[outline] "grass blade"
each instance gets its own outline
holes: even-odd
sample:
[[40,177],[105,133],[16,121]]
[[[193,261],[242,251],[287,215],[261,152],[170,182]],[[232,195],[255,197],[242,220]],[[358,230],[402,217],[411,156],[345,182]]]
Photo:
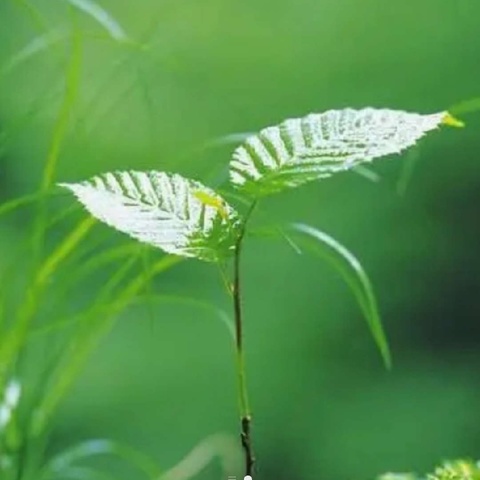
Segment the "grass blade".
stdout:
[[5,373],[20,349],[21,349],[28,335],[31,323],[36,313],[40,296],[47,280],[51,276],[62,261],[73,252],[82,239],[87,235],[95,223],[91,218],[87,218],[80,223],[60,244],[48,258],[44,262],[37,273],[33,282],[27,292],[25,300],[18,313],[15,324],[12,327],[2,338],[0,344],[0,388],[3,384],[5,379]]
[[97,3],[92,0],[67,0],[71,5],[93,18],[98,23],[103,27],[114,40],[122,42],[128,41],[129,38],[125,31],[117,20],[113,16]]
[[474,113],[480,111],[480,97],[475,97],[458,103],[452,106],[449,110],[453,115],[458,115]]
[[62,260],[66,258],[69,254],[73,252],[79,243],[90,231],[97,222],[94,218],[88,217],[80,222],[76,228],[71,233],[45,261],[37,274],[36,279],[37,284],[41,285],[51,276]]
[[158,303],[178,303],[205,310],[214,314],[226,327],[230,336],[233,341],[235,340],[235,334],[233,321],[229,314],[222,309],[208,302],[188,297],[171,295],[158,295],[152,294],[137,298],[138,301],[146,300],[146,301]]
[[67,69],[64,96],[54,128],[43,177],[42,184],[42,190],[45,191],[51,186],[54,181],[55,172],[59,157],[62,144],[65,137],[72,110],[77,98],[79,89],[81,64],[82,58],[82,36],[74,21],[73,21],[71,40],[70,59]]
[[32,194],[28,194],[8,201],[0,205],[0,216],[7,214],[21,207],[29,205],[45,198],[53,194],[53,191],[46,191],[44,192],[39,192]]
[[51,473],[46,474],[41,480],[118,480],[113,477],[103,472],[100,472],[89,468],[83,467],[72,467],[63,469],[59,472]]
[[20,65],[36,55],[46,50],[66,37],[65,34],[61,32],[50,32],[39,36],[30,41],[29,43],[14,55],[0,68],[0,78],[8,74]]
[[50,461],[44,469],[42,478],[45,479],[53,477],[55,478],[76,463],[96,456],[111,455],[121,458],[142,472],[150,479],[157,478],[161,473],[160,469],[154,461],[146,455],[128,446],[110,440],[98,439],[83,442],[57,455]]
[[89,356],[98,343],[112,328],[118,314],[128,306],[154,276],[165,271],[179,263],[183,259],[173,256],[166,256],[153,265],[147,274],[143,272],[132,280],[119,292],[115,291],[116,302],[110,304],[105,312],[105,307],[110,296],[119,282],[123,280],[131,265],[127,263],[108,283],[101,292],[95,305],[81,317],[85,323],[84,330],[78,333],[66,349],[63,355],[63,360],[59,362],[57,371],[53,373],[54,381],[34,413],[31,430],[34,437],[40,436],[48,424],[51,416],[61,400],[65,396],[80,372]]
[[208,437],[195,446],[179,463],[156,480],[188,480],[198,476],[198,474],[202,471],[217,457],[220,461],[224,478],[235,478],[229,476],[239,471],[241,467],[242,459],[236,444],[235,438],[224,434],[216,434]]
[[373,170],[363,165],[359,165],[354,168],[353,169],[353,173],[354,172],[368,180],[377,183],[381,181],[381,178],[379,174]]
[[370,281],[366,273],[358,259],[345,247],[336,240],[327,234],[309,225],[298,223],[289,225],[290,231],[306,236],[308,241],[303,243],[322,258],[329,262],[338,272],[342,277],[350,288],[356,300],[369,327],[371,333],[383,359],[385,365],[387,369],[391,369],[391,355],[387,339],[382,324],[374,292]]
[[418,147],[410,151],[406,157],[401,169],[399,177],[397,181],[396,188],[397,194],[400,196],[404,196],[408,187],[411,182],[416,167],[420,158],[420,147],[416,146]]

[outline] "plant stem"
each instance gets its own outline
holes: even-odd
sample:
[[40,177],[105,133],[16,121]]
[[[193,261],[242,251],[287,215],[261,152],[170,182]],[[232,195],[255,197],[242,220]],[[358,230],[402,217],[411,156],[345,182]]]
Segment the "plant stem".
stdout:
[[239,395],[239,402],[241,421],[241,441],[245,457],[245,475],[252,475],[255,461],[251,437],[251,425],[252,419],[249,404],[243,343],[243,326],[242,305],[241,286],[240,263],[242,247],[248,221],[256,205],[256,200],[251,205],[247,213],[238,237],[235,249],[234,262],[234,271],[233,290],[232,288],[235,323],[235,329],[237,372]]

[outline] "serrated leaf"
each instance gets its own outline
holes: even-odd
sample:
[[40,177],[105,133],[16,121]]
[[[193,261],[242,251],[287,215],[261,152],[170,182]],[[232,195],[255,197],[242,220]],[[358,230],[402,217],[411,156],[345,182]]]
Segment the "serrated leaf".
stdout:
[[179,175],[153,171],[145,172],[125,171],[104,174],[82,183],[60,185],[71,190],[79,200],[93,216],[114,228],[136,239],[159,248],[169,253],[187,257],[193,257],[208,261],[217,261],[233,253],[240,225],[238,213],[216,193],[198,182],[187,179]]
[[387,339],[382,324],[374,291],[368,276],[358,259],[344,246],[329,235],[312,226],[299,223],[289,225],[291,231],[302,234],[310,240],[306,245],[313,248],[313,251],[329,262],[338,272],[346,282],[355,297],[385,364],[387,368],[391,368],[391,356]]
[[236,187],[255,196],[268,195],[315,180],[326,178],[337,172],[348,170],[364,162],[388,155],[398,153],[413,145],[428,132],[443,124],[452,126],[460,124],[446,112],[427,115],[384,109],[367,108],[360,110],[347,109],[341,110],[332,110],[319,114],[311,114],[303,118],[289,119],[279,125],[262,129],[259,134],[252,136],[234,151],[230,167],[230,181]]

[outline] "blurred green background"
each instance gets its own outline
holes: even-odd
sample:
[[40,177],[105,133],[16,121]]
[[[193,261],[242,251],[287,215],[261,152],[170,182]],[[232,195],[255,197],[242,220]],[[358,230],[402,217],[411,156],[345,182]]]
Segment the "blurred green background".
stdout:
[[[369,479],[385,471],[427,471],[441,459],[480,456],[480,409],[479,238],[480,171],[478,164],[480,113],[461,116],[469,127],[463,130],[443,129],[422,140],[415,163],[408,155],[379,161],[372,166],[381,179],[375,183],[351,172],[266,200],[256,221],[307,221],[336,237],[356,254],[372,277],[393,351],[394,369],[386,373],[350,292],[333,270],[306,254],[298,255],[285,243],[249,238],[244,257],[247,361],[254,414],[254,439],[259,461],[259,479]],[[254,131],[287,118],[339,107],[386,107],[432,113],[480,95],[480,5],[479,1],[281,0],[126,1],[104,0],[98,2],[117,20],[130,38],[148,47],[114,41],[92,17],[77,10],[74,15],[83,36],[80,84],[60,154],[55,181],[76,181],[113,168],[173,170],[216,186],[223,180],[232,145],[205,148],[216,139],[232,133]],[[172,467],[204,438],[219,431],[237,436],[237,414],[232,353],[225,329],[208,312],[181,305],[153,305],[129,309],[99,346],[55,420],[50,449],[55,451],[86,438],[111,437],[150,453],[163,466]],[[0,1],[0,201],[38,190],[64,92],[72,14],[66,2],[32,1]],[[155,292],[189,296],[229,308],[214,267],[192,260],[159,277],[152,286]],[[0,266],[3,270],[31,236],[34,212],[27,209],[1,219]],[[104,274],[71,292],[65,311],[75,312],[87,306]],[[98,225],[88,242],[126,243],[125,237]],[[50,347],[46,340],[41,353],[31,353],[24,370],[34,372]],[[62,281],[53,279],[45,303],[47,312]],[[23,251],[16,277],[27,276],[29,258]],[[55,200],[57,210],[71,207],[73,199],[65,194]],[[199,474],[198,479],[219,478],[217,465]],[[74,275],[75,260],[64,265],[63,277]],[[31,56],[22,50],[33,41],[39,51]],[[60,233],[54,230],[48,240],[53,246]],[[40,48],[44,39],[56,39],[46,48]],[[22,297],[11,291],[11,304]],[[408,165],[415,167],[406,183]],[[88,254],[101,252],[101,245]]]

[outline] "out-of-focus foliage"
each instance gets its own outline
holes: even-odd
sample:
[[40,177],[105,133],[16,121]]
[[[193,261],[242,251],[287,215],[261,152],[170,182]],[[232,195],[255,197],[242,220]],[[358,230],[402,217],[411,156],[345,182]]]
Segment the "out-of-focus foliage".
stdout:
[[[118,169],[176,171],[222,190],[233,146],[212,146],[216,139],[235,132],[255,131],[287,119],[333,108],[375,106],[422,112],[449,110],[465,119],[469,128],[427,138],[415,153],[373,165],[377,183],[350,172],[265,200],[253,221],[261,225],[289,220],[314,224],[352,248],[370,274],[392,346],[395,369],[386,374],[360,321],[358,310],[339,277],[307,255],[298,255],[287,245],[248,237],[244,256],[247,357],[253,404],[255,441],[263,479],[373,478],[381,471],[426,471],[441,458],[477,457],[480,432],[478,369],[480,365],[477,293],[479,289],[479,125],[478,3],[474,0],[405,2],[357,1],[185,1],[97,2],[117,23],[106,23],[67,2],[9,0],[0,3],[0,198],[2,203],[57,181],[75,182],[103,171]],[[120,311],[109,289],[110,309],[103,311],[98,296],[108,282],[142,279],[143,267],[159,261],[155,252],[127,245],[123,237],[97,224],[47,281],[28,355],[19,367],[26,397],[47,378],[59,385],[61,375],[47,368],[67,341],[64,327],[88,331],[75,314],[88,311],[87,325],[99,325],[96,336],[84,336],[71,352],[79,357],[103,338],[75,387],[54,421],[50,454],[88,438],[109,437],[144,451],[166,468],[176,464],[208,435],[221,431],[236,435],[235,388],[228,335],[210,310],[168,302],[139,302],[124,313],[108,337],[100,335],[108,314]],[[0,219],[0,262],[5,308],[0,317],[7,324],[19,302],[37,253],[29,248],[38,210],[27,206]],[[149,287],[140,287],[145,296],[184,296],[228,309],[216,271],[202,262],[188,262],[162,273]],[[64,223],[53,223],[39,251],[53,252],[71,228],[86,219],[65,197],[54,195],[48,205],[49,221],[63,217]],[[105,265],[72,290],[70,272],[86,272],[92,259]],[[198,478],[214,479],[219,465],[213,462]],[[46,325],[58,325],[53,339],[45,330]],[[125,35],[112,36],[113,25],[118,25]],[[54,175],[42,176],[47,164]],[[116,249],[103,258],[107,246]],[[135,470],[127,478],[141,478]]]
[[[427,474],[424,478],[427,480],[477,480],[480,476],[480,471],[479,464],[469,460],[456,460],[446,462],[435,468],[434,472]],[[387,473],[378,477],[378,480],[416,480],[421,478],[411,473],[403,474],[399,473]]]

